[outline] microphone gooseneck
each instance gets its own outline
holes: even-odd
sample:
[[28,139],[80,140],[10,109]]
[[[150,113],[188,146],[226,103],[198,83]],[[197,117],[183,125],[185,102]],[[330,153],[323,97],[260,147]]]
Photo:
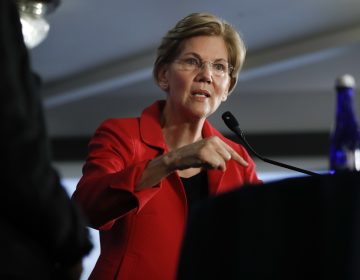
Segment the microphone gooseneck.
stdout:
[[309,175],[314,176],[318,176],[321,174],[316,173],[306,170],[293,166],[279,162],[266,158],[258,154],[251,146],[247,141],[243,132],[240,128],[238,122],[231,112],[228,111],[222,114],[222,118],[227,127],[237,135],[243,143],[246,148],[251,151],[254,155],[260,159],[265,162],[285,168],[292,170]]

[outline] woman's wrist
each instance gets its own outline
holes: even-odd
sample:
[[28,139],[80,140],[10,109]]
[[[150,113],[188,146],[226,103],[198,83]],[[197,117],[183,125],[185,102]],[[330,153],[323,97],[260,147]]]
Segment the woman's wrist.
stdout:
[[177,162],[178,155],[176,151],[170,151],[162,156],[162,161],[164,165],[166,172],[169,174],[177,170],[176,162]]
[[170,152],[150,161],[145,169],[139,182],[135,187],[135,191],[139,191],[143,189],[152,187],[160,182],[164,178],[176,170],[175,167],[175,157],[174,153]]

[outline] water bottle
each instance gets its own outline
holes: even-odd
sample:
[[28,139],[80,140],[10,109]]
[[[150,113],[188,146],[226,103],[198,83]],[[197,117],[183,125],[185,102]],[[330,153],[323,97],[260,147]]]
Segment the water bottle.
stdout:
[[360,132],[354,109],[353,100],[355,84],[354,78],[350,75],[346,74],[336,79],[336,88],[337,98],[336,107],[335,130],[331,133],[330,144],[330,172],[347,171],[360,171]]

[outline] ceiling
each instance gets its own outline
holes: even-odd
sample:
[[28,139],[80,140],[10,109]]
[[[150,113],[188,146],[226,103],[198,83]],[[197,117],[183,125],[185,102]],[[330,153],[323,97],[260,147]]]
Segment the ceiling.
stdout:
[[[44,81],[43,97],[49,133],[53,137],[89,137],[104,119],[112,117],[138,116],[144,107],[166,96],[155,84],[151,75],[153,61],[157,46],[163,35],[181,18],[192,12],[205,11],[213,13],[227,20],[242,34],[248,49],[248,55],[236,89],[229,98],[210,119],[220,130],[227,131],[219,115],[229,109],[238,119],[242,128],[249,133],[262,133],[325,132],[330,130],[334,120],[334,80],[339,75],[350,72],[360,84],[360,0],[354,0],[223,0],[219,1],[191,0],[180,1],[158,0],[109,0],[105,1],[91,0],[63,0],[58,9],[47,17],[51,26],[48,38],[31,52],[33,67]],[[356,98],[356,111],[360,110],[360,101]]]

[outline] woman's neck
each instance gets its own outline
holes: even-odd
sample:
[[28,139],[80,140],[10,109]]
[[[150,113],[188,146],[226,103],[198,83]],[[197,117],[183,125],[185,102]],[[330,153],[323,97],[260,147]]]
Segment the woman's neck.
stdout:
[[[167,146],[168,152],[173,150],[196,142],[202,139],[202,131],[205,119],[195,119],[189,120],[175,115],[166,111],[167,108],[166,105],[162,113],[161,124],[164,139]],[[189,168],[184,170],[178,170],[178,175],[185,178],[193,176],[201,172],[201,168]]]
[[179,148],[186,145],[191,144],[202,139],[202,132],[203,122],[201,123],[165,123],[162,129],[165,141],[167,145],[169,150]]
[[198,119],[194,118],[187,118],[179,114],[174,114],[172,109],[166,104],[163,110],[161,120],[161,125],[163,133],[164,138],[169,150],[175,149],[193,143],[202,139],[202,130],[205,120],[203,117]]

